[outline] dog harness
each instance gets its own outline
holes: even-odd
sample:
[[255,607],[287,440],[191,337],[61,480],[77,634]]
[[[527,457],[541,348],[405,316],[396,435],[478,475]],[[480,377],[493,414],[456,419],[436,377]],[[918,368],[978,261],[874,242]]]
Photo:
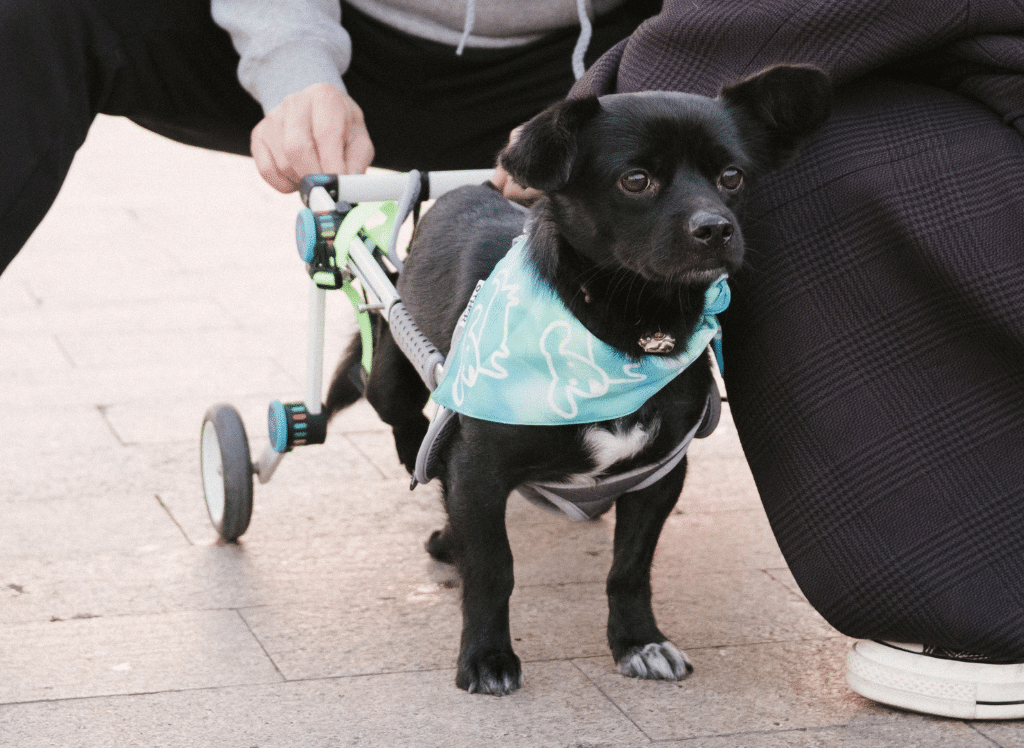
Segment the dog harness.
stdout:
[[674,469],[685,456],[693,437],[703,438],[714,430],[720,414],[720,397],[716,384],[709,395],[703,415],[673,451],[655,463],[623,473],[599,478],[584,482],[533,482],[518,486],[517,490],[529,501],[544,508],[560,511],[572,519],[579,521],[596,518],[609,510],[621,495],[643,489],[655,483]]
[[[442,448],[457,427],[459,413],[490,421],[526,425],[586,424],[615,419],[633,413],[695,360],[712,342],[721,369],[720,328],[716,315],[727,307],[730,296],[725,277],[719,278],[706,292],[704,313],[682,351],[675,356],[645,356],[634,360],[604,343],[586,329],[527,261],[526,237],[519,237],[485,282],[481,280],[456,328],[442,378],[432,397],[439,406],[417,456],[413,482],[426,482],[435,477]],[[693,438],[710,435],[720,418],[720,395],[714,382],[701,419],[672,451],[658,462],[625,473],[579,482],[533,482],[516,489],[529,500],[546,508],[556,509],[577,520],[592,519],[606,512],[622,494],[648,487],[670,472],[684,457]]]

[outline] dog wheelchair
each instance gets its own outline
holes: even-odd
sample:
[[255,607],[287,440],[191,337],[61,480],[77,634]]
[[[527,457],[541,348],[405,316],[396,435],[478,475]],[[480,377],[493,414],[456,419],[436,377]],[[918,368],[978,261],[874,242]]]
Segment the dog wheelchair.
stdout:
[[403,267],[397,248],[399,228],[411,214],[416,218],[422,203],[460,186],[484,183],[492,173],[492,169],[436,172],[417,172],[341,176],[313,174],[302,179],[299,192],[304,205],[296,220],[296,244],[311,279],[307,328],[307,364],[304,401],[293,402],[271,401],[268,410],[268,445],[254,463],[251,457],[250,445],[241,416],[231,404],[212,405],[204,415],[200,441],[201,473],[206,505],[212,523],[223,541],[234,542],[248,529],[253,507],[254,477],[267,484],[285,455],[295,447],[324,443],[328,419],[322,408],[326,292],[341,289],[356,308],[363,349],[362,368],[368,372],[372,353],[371,312],[386,320],[395,340],[431,391],[436,387],[445,358],[420,332],[398,296],[393,280]]
[[[481,184],[491,176],[491,169],[440,172],[344,176],[312,175],[303,178],[299,192],[305,207],[299,211],[296,224],[296,246],[311,278],[307,332],[307,366],[305,400],[294,402],[271,401],[268,410],[268,445],[254,463],[241,416],[231,404],[218,404],[208,408],[202,423],[200,451],[203,488],[210,519],[223,541],[234,542],[248,529],[253,507],[253,477],[268,483],[283,458],[292,448],[325,442],[328,416],[322,406],[325,303],[328,290],[343,290],[356,309],[362,348],[361,369],[368,374],[373,353],[372,312],[385,320],[396,343],[432,393],[444,374],[445,357],[421,332],[402,303],[394,284],[403,266],[397,247],[399,228],[411,214],[416,221],[421,204],[461,186]],[[704,438],[714,431],[721,416],[721,396],[713,381],[702,418],[686,441],[662,462],[603,480],[599,490],[567,488],[559,484],[534,483],[519,488],[526,498],[546,508],[554,508],[578,520],[602,513],[610,498],[658,477],[685,453],[689,438]],[[417,456],[412,485],[432,479],[440,451],[458,422],[453,411],[439,407]]]

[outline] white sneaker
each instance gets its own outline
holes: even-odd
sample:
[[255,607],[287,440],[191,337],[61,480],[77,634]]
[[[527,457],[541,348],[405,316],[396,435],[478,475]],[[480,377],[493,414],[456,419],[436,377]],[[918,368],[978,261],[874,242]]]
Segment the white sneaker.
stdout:
[[964,719],[1009,719],[1024,718],[1024,663],[999,663],[987,661],[981,657],[918,645],[861,640],[852,645],[847,658],[847,682],[851,689],[862,696],[881,703],[927,714]]

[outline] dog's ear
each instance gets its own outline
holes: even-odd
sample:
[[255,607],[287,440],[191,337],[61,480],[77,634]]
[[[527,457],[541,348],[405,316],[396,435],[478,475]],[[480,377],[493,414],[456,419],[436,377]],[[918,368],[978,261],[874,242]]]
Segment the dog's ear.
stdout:
[[552,105],[534,117],[519,129],[515,138],[499,155],[499,163],[519,185],[544,191],[558,190],[567,183],[577,151],[577,137],[581,128],[601,111],[601,106],[596,96],[588,96],[565,100]]
[[832,105],[832,88],[826,73],[814,67],[781,65],[765,70],[737,83],[724,85],[720,97],[740,122],[741,131],[751,150],[751,155],[758,167],[769,170],[779,167],[793,155],[801,141],[820,128],[830,116]]

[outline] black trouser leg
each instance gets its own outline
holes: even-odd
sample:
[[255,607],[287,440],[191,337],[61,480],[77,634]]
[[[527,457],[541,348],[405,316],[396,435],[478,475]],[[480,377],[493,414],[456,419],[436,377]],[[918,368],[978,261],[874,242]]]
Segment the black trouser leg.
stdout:
[[138,0],[11,0],[0,4],[0,175],[0,273],[11,261],[49,209],[97,112],[126,116],[150,129],[190,144],[247,154],[249,132],[262,115],[259,105],[238,85],[236,74],[237,59],[228,35],[211,21],[208,1],[189,0],[161,3]]
[[851,637],[923,643],[1008,659],[1024,658],[1024,297],[1024,141],[993,112],[968,99],[927,86],[875,81],[843,89],[830,122],[794,163],[761,184],[750,204],[748,242],[758,249],[747,270],[740,274],[725,327],[726,382],[736,426],[779,545],[806,598],[835,627]]

